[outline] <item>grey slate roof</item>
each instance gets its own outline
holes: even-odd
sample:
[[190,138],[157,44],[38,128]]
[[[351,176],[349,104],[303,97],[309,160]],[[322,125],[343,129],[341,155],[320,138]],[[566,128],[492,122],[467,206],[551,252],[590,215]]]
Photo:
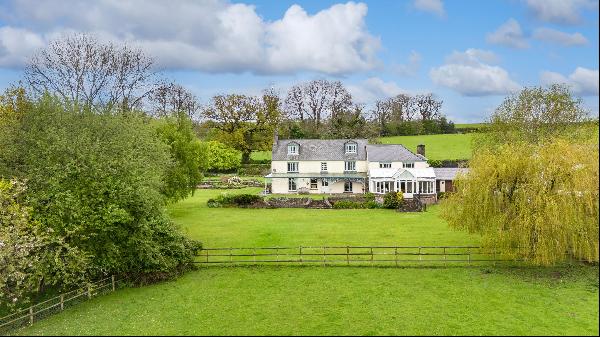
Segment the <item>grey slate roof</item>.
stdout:
[[367,145],[368,160],[372,162],[383,162],[387,161],[391,162],[393,161],[398,162],[409,162],[426,161],[427,159],[423,156],[414,153],[409,150],[401,144],[378,144],[374,145]]
[[468,168],[434,168],[435,175],[437,180],[455,180],[457,175],[460,174],[458,173],[464,174],[468,173]]
[[[350,160],[366,160],[366,148],[368,141],[365,139],[335,139],[331,140],[317,139],[279,139],[278,142],[273,144],[272,156],[272,160],[276,161],[299,160],[337,160],[341,161]],[[357,153],[353,154],[345,154],[345,145],[348,141],[357,143]],[[299,155],[288,155],[287,145],[291,143],[297,143],[299,146]]]

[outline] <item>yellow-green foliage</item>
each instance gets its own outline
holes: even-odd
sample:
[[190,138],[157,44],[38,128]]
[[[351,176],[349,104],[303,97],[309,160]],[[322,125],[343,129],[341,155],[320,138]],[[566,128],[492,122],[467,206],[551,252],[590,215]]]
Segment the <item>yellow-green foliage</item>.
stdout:
[[451,227],[481,234],[485,246],[499,251],[514,258],[521,258],[539,265],[549,265],[572,257],[598,262],[599,192],[598,139],[575,143],[569,140],[557,138],[544,143],[507,143],[493,150],[489,149],[476,153],[470,163],[470,172],[456,181],[458,191],[443,202],[442,215],[449,223]]

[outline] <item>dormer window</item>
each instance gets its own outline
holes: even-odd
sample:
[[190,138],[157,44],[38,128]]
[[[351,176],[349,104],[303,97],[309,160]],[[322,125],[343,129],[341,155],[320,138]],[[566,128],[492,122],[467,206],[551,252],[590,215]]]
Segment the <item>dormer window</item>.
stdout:
[[295,143],[292,143],[288,145],[288,155],[298,155],[299,145]]
[[348,154],[353,154],[357,153],[357,144],[355,143],[346,143],[345,146],[345,153]]

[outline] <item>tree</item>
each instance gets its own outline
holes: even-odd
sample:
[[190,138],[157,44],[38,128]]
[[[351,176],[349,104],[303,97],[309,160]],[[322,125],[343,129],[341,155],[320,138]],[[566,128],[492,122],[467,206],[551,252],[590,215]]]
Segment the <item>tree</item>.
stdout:
[[294,86],[289,90],[285,100],[285,107],[288,117],[293,118],[299,118],[302,124],[309,123],[304,127],[310,127],[315,135],[319,134],[319,130],[324,122],[335,115],[336,113],[349,110],[353,105],[351,96],[347,90],[340,81],[331,82],[323,79],[318,80],[314,80]]
[[193,130],[191,119],[183,112],[178,112],[176,117],[164,117],[159,123],[157,130],[160,137],[165,143],[169,145],[171,158],[171,163],[165,173],[164,178],[165,182],[162,189],[163,194],[173,201],[181,200],[193,193],[203,177],[202,171],[206,168],[206,159],[200,142],[197,138]]
[[214,122],[214,127],[218,130],[217,139],[242,152],[242,163],[248,163],[250,159],[250,155],[252,151],[261,150],[268,150],[271,145],[272,135],[278,124],[281,118],[281,113],[279,103],[279,99],[269,92],[265,92],[261,98],[235,94],[214,96],[211,103],[203,112],[204,116]]
[[507,97],[490,118],[484,133],[477,135],[474,144],[476,148],[492,147],[517,141],[523,141],[535,143],[558,136],[576,137],[580,132],[588,129],[579,127],[581,123],[588,120],[588,112],[583,108],[581,99],[573,97],[567,86],[555,84],[548,88],[539,87],[525,88],[521,92]]
[[161,117],[177,115],[179,113],[183,113],[191,119],[194,120],[200,107],[196,96],[185,88],[180,85],[173,83],[160,85],[160,86],[153,90],[149,96],[150,105],[150,109],[153,115]]
[[598,262],[598,183],[598,143],[575,144],[563,139],[556,139],[542,144],[515,143],[503,145],[495,151],[483,150],[477,153],[470,162],[469,174],[455,181],[457,193],[449,195],[442,204],[442,215],[452,227],[481,235],[485,247],[513,258],[522,259],[540,265],[550,265],[567,259],[569,255],[579,259]]
[[125,114],[95,113],[79,106],[65,104],[62,100],[45,95],[24,112],[20,120],[8,129],[9,136],[0,133],[0,139],[8,139],[7,145],[15,152],[21,154],[21,161],[16,163],[0,151],[0,176],[11,176],[28,181],[24,201],[31,210],[32,221],[51,234],[52,258],[46,261],[43,283],[67,285],[72,275],[81,275],[87,281],[111,273],[124,273],[134,276],[152,275],[161,277],[173,275],[191,262],[198,244],[184,237],[168,219],[164,212],[165,198],[161,192],[164,185],[164,176],[171,164],[168,146],[161,141],[147,117],[135,112]]
[[217,141],[209,141],[205,143],[206,149],[207,166],[207,170],[213,172],[237,170],[240,166],[240,152],[234,149],[229,147],[224,144]]
[[155,87],[155,75],[152,70],[153,60],[140,50],[126,46],[118,47],[111,43],[104,43],[92,36],[85,34],[73,34],[51,41],[47,47],[36,54],[30,59],[25,69],[25,80],[35,93],[41,95],[47,92],[58,96],[73,103],[81,103],[88,106],[100,108],[116,108],[127,111],[135,107],[141,107],[143,99],[150,94]]
[[442,205],[442,215],[453,228],[462,229],[482,236],[484,246],[505,255],[541,265],[549,265],[565,260],[569,256],[584,260],[598,262],[598,209],[599,205],[598,136],[598,125],[575,123],[584,119],[583,114],[568,91],[561,87],[553,87],[549,89],[529,88],[514,96],[507,97],[492,116],[490,126],[483,135],[469,165],[471,171],[454,182],[458,191],[446,198]]
[[371,128],[363,114],[364,106],[354,105],[351,110],[341,110],[331,117],[328,123],[327,136],[331,138],[349,139],[356,138],[373,138],[376,134]]
[[440,117],[440,112],[443,102],[436,100],[432,93],[427,94],[415,96],[414,101],[415,107],[416,105],[416,110],[422,122],[436,119]]

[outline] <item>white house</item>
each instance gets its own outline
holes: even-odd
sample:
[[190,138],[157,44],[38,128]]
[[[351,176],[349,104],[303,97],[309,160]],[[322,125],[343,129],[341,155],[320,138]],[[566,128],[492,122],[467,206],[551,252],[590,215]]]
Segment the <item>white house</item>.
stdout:
[[[419,197],[435,201],[437,193],[451,190],[453,181],[461,169],[455,168],[438,169],[430,167],[425,156],[425,145],[419,145],[415,154],[402,145],[396,144],[383,145],[377,144],[368,144],[367,139],[335,139],[331,140],[313,139],[296,139],[280,140],[275,136],[272,152],[271,173],[265,177],[271,180],[271,192],[275,194],[304,193],[330,194],[345,193],[367,193],[384,194],[391,191],[403,191],[405,198]],[[436,177],[441,174],[440,180]]]

